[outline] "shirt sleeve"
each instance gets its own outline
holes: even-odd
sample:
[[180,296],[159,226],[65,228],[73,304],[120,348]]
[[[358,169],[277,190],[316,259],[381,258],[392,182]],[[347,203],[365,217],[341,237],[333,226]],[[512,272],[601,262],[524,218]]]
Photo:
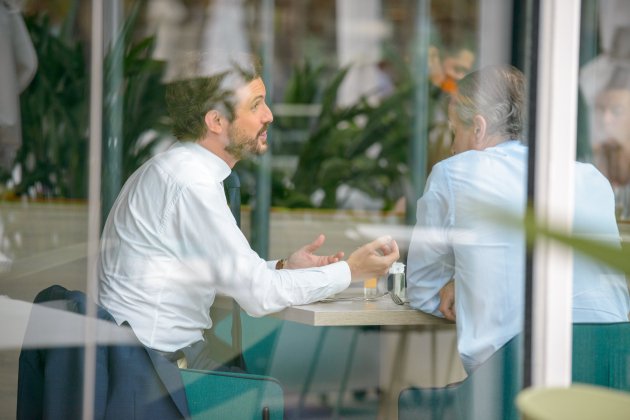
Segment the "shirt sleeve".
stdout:
[[340,262],[321,267],[295,270],[275,270],[270,262],[263,260],[252,249],[230,213],[222,188],[218,183],[215,188],[205,185],[190,187],[185,189],[174,210],[177,220],[173,221],[174,228],[178,233],[180,250],[177,252],[189,259],[185,265],[190,268],[191,277],[200,282],[207,283],[207,287],[221,294],[233,297],[246,312],[253,316],[260,316],[279,311],[289,306],[307,304],[324,298],[348,288],[351,279],[350,270],[346,262]]
[[417,221],[413,231],[408,254],[407,267],[407,295],[412,307],[437,316],[444,317],[438,309],[440,303],[439,290],[454,276],[454,256],[453,249],[448,239],[453,216],[448,204],[448,182],[447,175],[442,166],[437,164],[428,180],[425,192],[417,203]]

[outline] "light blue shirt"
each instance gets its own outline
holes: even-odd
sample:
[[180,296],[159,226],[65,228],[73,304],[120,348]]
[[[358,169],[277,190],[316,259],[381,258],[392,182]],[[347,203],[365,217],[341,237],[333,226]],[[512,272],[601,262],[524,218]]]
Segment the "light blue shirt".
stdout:
[[[492,219],[492,208],[522,216],[525,208],[527,173],[527,148],[518,141],[508,141],[482,151],[467,151],[436,164],[430,175],[423,195],[417,202],[417,222],[413,233],[408,256],[408,297],[413,307],[438,316],[443,316],[438,310],[440,289],[452,278],[455,283],[458,348],[464,366],[469,373],[522,329],[524,306],[525,245],[523,232],[506,227]],[[574,260],[573,322],[612,322],[627,321],[630,303],[625,277],[575,252]],[[614,196],[609,181],[591,165],[576,162],[575,170],[576,188],[575,195],[574,234],[593,236],[619,245],[619,234],[615,218]]]
[[279,311],[289,306],[311,303],[344,290],[350,283],[350,269],[345,261],[321,267],[291,270],[274,270],[275,262],[266,262],[253,251],[237,225],[227,204],[222,182],[230,174],[230,168],[223,160],[196,143],[181,143],[154,157],[137,170],[127,181],[110,212],[102,234],[100,259],[98,268],[99,290],[98,302],[109,311],[119,324],[127,320],[143,345],[162,351],[175,351],[202,339],[203,330],[212,327],[209,311],[217,293],[233,297],[249,315],[260,316]]

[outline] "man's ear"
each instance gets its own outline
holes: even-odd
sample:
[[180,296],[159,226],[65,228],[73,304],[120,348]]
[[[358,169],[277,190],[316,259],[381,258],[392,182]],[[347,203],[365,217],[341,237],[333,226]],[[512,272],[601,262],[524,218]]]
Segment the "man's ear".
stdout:
[[480,115],[475,115],[473,118],[473,122],[474,136],[475,144],[479,146],[484,146],[484,142],[486,137],[487,131],[487,123],[484,117]]
[[209,131],[219,135],[224,129],[225,125],[225,117],[219,112],[215,110],[211,110],[206,113],[205,118],[205,123]]

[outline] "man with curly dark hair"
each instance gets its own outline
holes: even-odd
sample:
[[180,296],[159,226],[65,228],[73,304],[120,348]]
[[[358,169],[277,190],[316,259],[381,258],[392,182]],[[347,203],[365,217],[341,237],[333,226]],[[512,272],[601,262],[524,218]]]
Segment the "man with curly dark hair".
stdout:
[[173,147],[149,160],[128,179],[109,214],[102,236],[99,269],[99,303],[110,312],[119,324],[127,322],[144,345],[178,359],[183,354],[189,367],[204,369],[217,368],[217,362],[208,357],[208,345],[202,334],[213,325],[209,312],[217,293],[233,297],[245,311],[254,316],[262,316],[291,306],[314,302],[344,290],[352,281],[384,274],[399,255],[397,244],[388,237],[380,238],[356,250],[343,262],[343,252],[321,257],[314,252],[325,242],[323,234],[283,260],[266,262],[252,250],[229,210],[222,184],[238,161],[249,156],[264,154],[268,147],[267,128],[273,120],[272,112],[265,102],[266,89],[254,60],[232,61],[231,67],[207,77],[191,77],[170,83],[167,89],[167,102],[175,136],[180,140]]

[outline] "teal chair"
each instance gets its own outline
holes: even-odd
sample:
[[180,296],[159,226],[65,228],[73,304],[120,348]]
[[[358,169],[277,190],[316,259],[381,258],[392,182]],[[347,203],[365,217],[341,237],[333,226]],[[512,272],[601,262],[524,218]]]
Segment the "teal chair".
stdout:
[[233,372],[205,371],[189,369],[181,369],[180,372],[182,377],[190,415],[192,420],[219,419],[248,420],[258,419],[269,420],[281,420],[284,416],[284,402],[283,391],[278,381],[270,377]]
[[[515,403],[516,397],[522,386],[521,357],[523,338],[519,335],[508,342],[462,382],[446,388],[407,388],[400,393],[398,407],[399,419],[459,419],[509,420],[518,419],[518,411]],[[606,324],[574,324],[573,331],[572,382],[596,385],[622,390],[630,391],[630,322]]]
[[573,348],[572,379],[573,383],[579,383],[603,386],[619,390],[630,391],[630,323],[599,324],[574,324],[573,331]]

